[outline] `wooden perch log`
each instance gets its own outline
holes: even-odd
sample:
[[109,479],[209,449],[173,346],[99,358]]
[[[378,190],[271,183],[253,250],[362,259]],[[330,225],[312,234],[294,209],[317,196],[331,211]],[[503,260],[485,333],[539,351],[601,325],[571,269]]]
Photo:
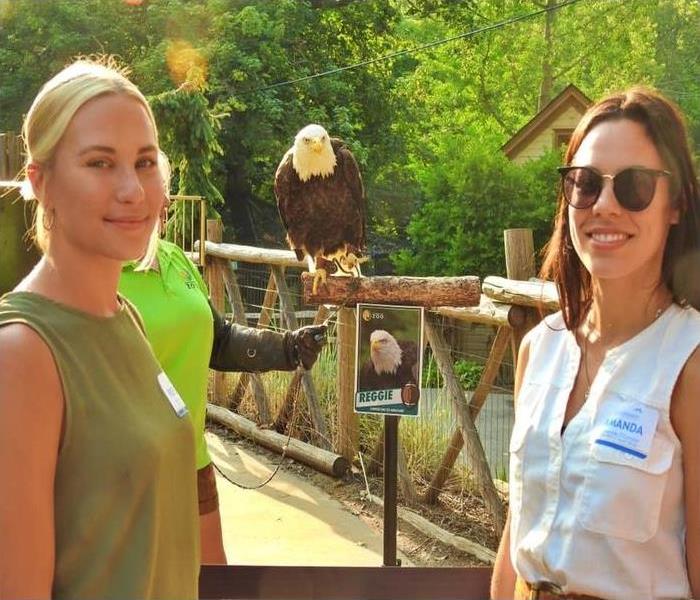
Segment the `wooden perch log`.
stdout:
[[480,301],[480,279],[474,276],[454,277],[403,277],[388,276],[366,277],[346,277],[332,276],[327,278],[327,284],[318,286],[317,294],[312,294],[313,275],[306,272],[301,274],[304,300],[308,304],[330,304],[353,306],[357,303],[377,303],[431,307],[446,306],[478,306]]
[[521,281],[492,276],[485,278],[482,286],[484,294],[493,300],[505,303],[538,308],[542,307],[548,310],[556,311],[560,308],[557,290],[555,284],[551,282],[533,281]]
[[349,462],[343,457],[271,430],[260,429],[255,423],[222,407],[207,404],[207,416],[219,423],[269,449],[281,454],[286,446],[286,456],[316,469],[321,472],[337,478],[342,477],[350,468]]
[[440,315],[463,321],[498,326],[508,326],[512,328],[521,327],[525,322],[526,315],[524,307],[511,305],[493,301],[482,293],[479,306],[469,307],[463,307],[441,306],[434,309]]
[[[205,244],[206,255],[208,255],[235,261],[281,266],[284,267],[297,267],[306,268],[306,262],[298,260],[294,252],[286,250],[260,248],[251,246],[223,243],[215,243],[207,240]],[[199,249],[199,240],[195,244],[195,250]]]

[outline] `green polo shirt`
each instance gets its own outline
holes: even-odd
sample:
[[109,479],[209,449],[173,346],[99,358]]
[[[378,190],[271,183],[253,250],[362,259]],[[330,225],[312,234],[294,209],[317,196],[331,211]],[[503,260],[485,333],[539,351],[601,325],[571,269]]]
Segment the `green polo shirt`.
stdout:
[[204,437],[209,362],[213,341],[213,319],[207,299],[208,291],[197,269],[177,245],[161,240],[157,252],[157,265],[146,271],[136,272],[132,263],[123,267],[119,288],[120,292],[136,306],[144,321],[147,336],[157,359],[187,406],[195,429],[197,469],[201,469],[211,462]]

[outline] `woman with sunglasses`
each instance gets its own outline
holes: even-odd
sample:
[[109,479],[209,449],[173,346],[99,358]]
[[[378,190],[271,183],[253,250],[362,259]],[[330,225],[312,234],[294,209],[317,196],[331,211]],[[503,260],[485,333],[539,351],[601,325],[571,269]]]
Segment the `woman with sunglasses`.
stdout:
[[491,592],[492,599],[584,597],[617,599],[700,598],[700,320],[700,200],[682,116],[670,102],[654,91],[634,89],[606,98],[590,108],[577,127],[568,146],[554,232],[546,250],[542,276],[556,281],[562,311],[545,319],[527,335],[521,346],[515,383],[516,417],[511,441],[510,512],[496,560]]

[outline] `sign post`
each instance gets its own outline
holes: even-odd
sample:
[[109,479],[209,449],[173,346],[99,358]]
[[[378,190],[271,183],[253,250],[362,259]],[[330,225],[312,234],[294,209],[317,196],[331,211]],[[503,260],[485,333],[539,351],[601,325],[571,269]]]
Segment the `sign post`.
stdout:
[[383,527],[383,566],[399,566],[396,555],[397,519],[397,462],[398,440],[398,427],[399,417],[395,415],[384,415],[384,468],[383,472],[384,488]]
[[423,335],[423,309],[419,307],[357,304],[357,329],[355,393],[355,411],[359,413],[372,413],[384,415],[384,464],[383,565],[393,567],[399,564],[396,557],[398,424],[400,416],[418,416],[421,386]]

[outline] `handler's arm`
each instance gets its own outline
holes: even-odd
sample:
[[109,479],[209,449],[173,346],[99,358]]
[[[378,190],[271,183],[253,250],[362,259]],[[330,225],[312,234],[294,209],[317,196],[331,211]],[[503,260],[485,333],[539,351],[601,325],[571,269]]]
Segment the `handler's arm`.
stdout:
[[700,421],[700,348],[697,348],[687,362],[679,378],[673,395],[671,407],[671,418],[673,426],[682,444],[686,517],[686,558],[692,598],[700,599],[700,434],[697,426]]
[[54,479],[63,418],[64,403],[60,379],[51,353],[38,334],[23,324],[11,324],[0,328],[0,443],[0,555],[0,598],[51,598],[54,573],[55,552],[54,531]]
[[[490,594],[492,600],[511,600],[514,596],[516,577],[516,573],[513,567],[510,554],[510,511],[509,509],[494,566]],[[523,339],[519,350],[514,385],[514,400],[517,404],[517,399],[522,383],[529,356],[529,335]]]
[[213,318],[214,340],[210,360],[210,368],[220,371],[261,372],[275,370],[293,370],[300,364],[309,370],[314,363],[325,342],[326,325],[313,325],[282,333],[243,326],[233,323],[228,323],[209,302]]

